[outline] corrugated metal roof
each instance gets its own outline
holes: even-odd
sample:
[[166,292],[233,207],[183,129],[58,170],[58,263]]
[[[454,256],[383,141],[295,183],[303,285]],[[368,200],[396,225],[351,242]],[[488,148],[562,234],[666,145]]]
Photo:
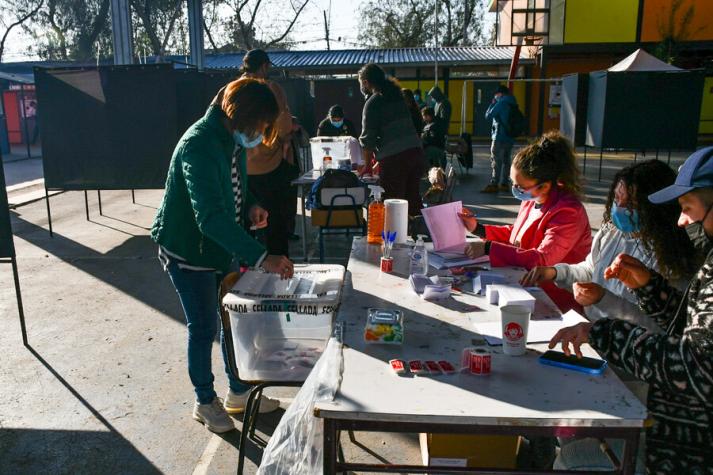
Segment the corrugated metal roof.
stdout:
[[[435,58],[434,48],[396,48],[392,49],[359,49],[320,51],[267,51],[270,58],[276,68],[308,70],[354,70],[369,62],[373,62],[383,66],[395,67],[424,66],[433,65]],[[506,47],[445,47],[438,49],[438,61],[440,66],[501,65],[510,63],[514,50]],[[33,67],[45,67],[92,66],[97,63],[49,61],[28,61],[22,62],[0,64],[0,71],[12,74],[32,74]],[[205,58],[205,67],[211,69],[238,69],[241,65],[245,51],[231,53],[207,54]],[[190,60],[185,56],[165,56],[161,61],[172,61],[178,65]],[[520,64],[530,64],[532,60],[521,54]],[[111,59],[101,61],[101,65],[111,65]],[[153,63],[157,59],[149,56],[148,62]]]
[[[393,49],[363,49],[320,51],[269,51],[268,54],[275,67],[289,69],[352,69],[371,62],[387,66],[408,66],[429,65],[434,63],[436,53],[434,48],[395,48]],[[496,47],[449,47],[438,49],[438,62],[444,66],[509,64],[512,58],[513,50],[508,48]],[[241,65],[244,52],[206,55],[206,67],[216,69],[235,68]],[[532,61],[521,55],[521,61],[526,62]]]

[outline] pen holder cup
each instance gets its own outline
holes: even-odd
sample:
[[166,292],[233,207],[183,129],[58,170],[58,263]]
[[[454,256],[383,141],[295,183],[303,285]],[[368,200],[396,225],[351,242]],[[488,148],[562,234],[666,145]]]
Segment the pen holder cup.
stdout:
[[391,257],[385,258],[387,257],[381,257],[380,264],[380,268],[381,272],[390,273],[393,271],[393,258]]

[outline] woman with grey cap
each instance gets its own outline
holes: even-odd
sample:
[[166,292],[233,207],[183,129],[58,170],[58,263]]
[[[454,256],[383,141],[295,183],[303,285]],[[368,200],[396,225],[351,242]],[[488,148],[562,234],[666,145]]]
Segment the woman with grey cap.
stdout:
[[577,356],[581,357],[580,345],[588,343],[612,364],[625,370],[650,385],[647,404],[653,423],[646,430],[646,469],[649,474],[708,474],[713,466],[713,212],[713,147],[707,147],[692,154],[681,168],[674,184],[650,195],[648,200],[655,204],[678,200],[682,210],[677,225],[685,229],[695,248],[707,257],[684,293],[672,285],[659,274],[631,256],[621,253],[605,271],[605,279],[617,279],[634,292],[642,310],[666,332],[662,334],[653,333],[644,327],[616,318],[601,319],[594,323],[582,323],[559,331],[550,342],[550,349],[559,343],[569,356],[571,343]]
[[318,127],[317,135],[325,137],[346,136],[358,138],[354,124],[348,119],[346,119],[342,107],[339,105],[334,105],[330,107],[327,117],[321,121]]

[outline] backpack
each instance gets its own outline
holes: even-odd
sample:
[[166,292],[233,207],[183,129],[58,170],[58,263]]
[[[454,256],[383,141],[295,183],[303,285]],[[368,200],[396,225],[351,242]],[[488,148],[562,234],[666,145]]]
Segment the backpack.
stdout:
[[513,104],[510,104],[510,108],[508,118],[506,130],[509,136],[513,138],[523,135],[526,129],[526,122],[525,118],[523,114],[518,107],[517,103]]
[[321,197],[323,189],[341,189],[342,194],[350,189],[357,188],[365,188],[363,184],[354,172],[338,169],[327,169],[314,183],[309,194],[306,206],[307,209],[316,209],[331,205],[328,203],[322,203]]

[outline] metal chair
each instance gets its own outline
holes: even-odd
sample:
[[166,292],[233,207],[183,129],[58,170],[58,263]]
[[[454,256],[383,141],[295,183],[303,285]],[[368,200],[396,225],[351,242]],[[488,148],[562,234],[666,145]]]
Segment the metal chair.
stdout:
[[235,284],[241,276],[235,272],[227,275],[222,281],[220,287],[220,314],[229,368],[234,377],[241,383],[252,386],[245,406],[239,449],[239,459],[237,473],[239,475],[243,474],[246,445],[248,438],[257,445],[262,445],[262,441],[255,439],[255,431],[262,393],[265,388],[272,387],[301,387],[304,381],[247,381],[240,378],[236,362],[232,337],[230,318],[228,313],[222,304],[222,300],[225,295]]
[[[364,193],[362,198],[355,197],[350,188],[341,189],[331,188],[322,189],[322,196],[330,190],[338,190],[343,191],[329,195],[329,205],[320,207],[317,211],[327,212],[326,219],[324,225],[319,225],[319,230],[318,235],[319,243],[320,263],[324,263],[324,236],[344,234],[348,238],[351,233],[357,233],[366,234],[366,222],[362,213],[363,206],[368,195],[363,187],[359,187]],[[353,221],[349,221],[341,224],[334,222],[335,214],[337,211],[342,212],[342,218],[345,219],[345,215],[351,219],[351,213],[353,213]],[[315,221],[314,214],[313,210],[313,224]]]

